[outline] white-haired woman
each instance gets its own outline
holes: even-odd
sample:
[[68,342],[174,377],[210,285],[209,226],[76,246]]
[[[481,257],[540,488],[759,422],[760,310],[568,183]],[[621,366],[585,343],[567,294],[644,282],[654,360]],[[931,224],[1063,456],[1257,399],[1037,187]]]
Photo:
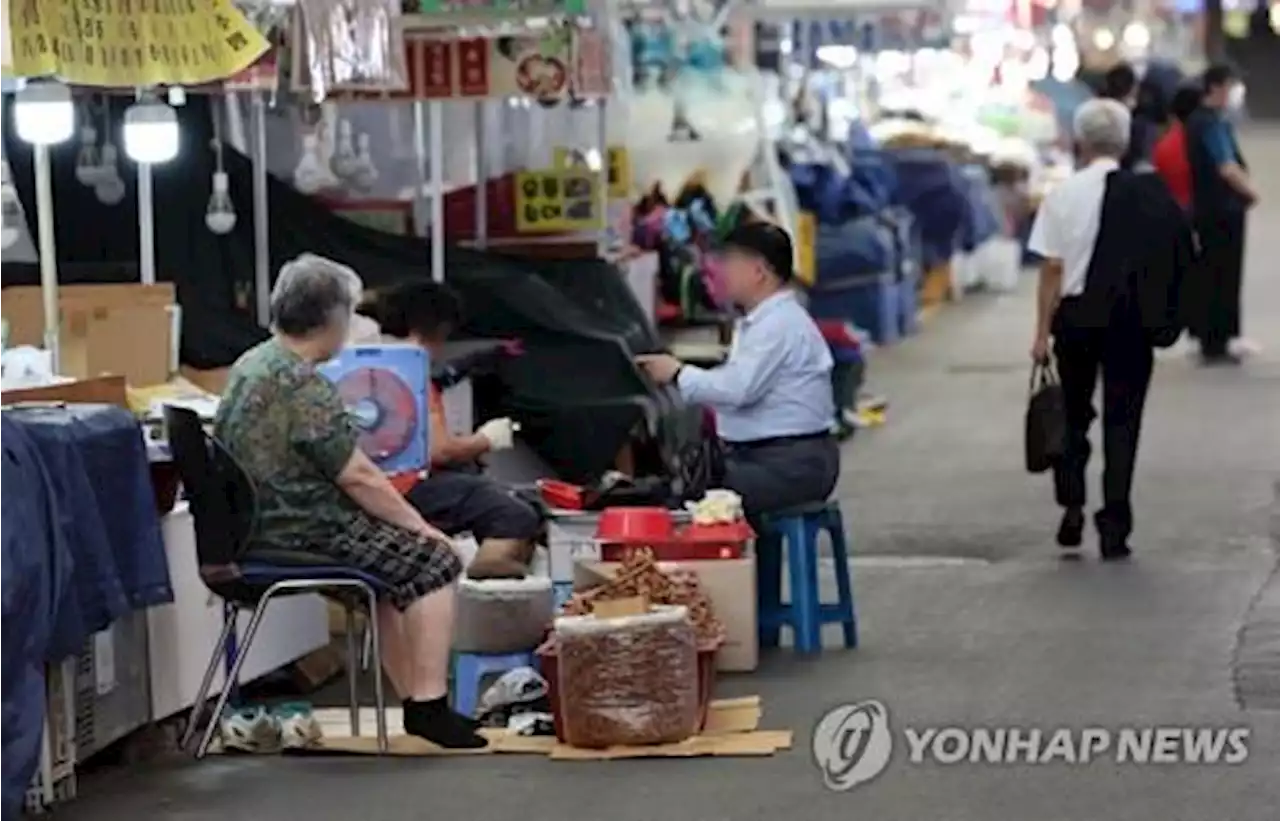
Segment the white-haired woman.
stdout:
[[404,701],[404,731],[449,748],[485,747],[472,722],[452,711],[447,704],[447,670],[455,607],[455,582],[463,567],[448,537],[432,526],[394,489],[383,472],[356,446],[357,436],[335,387],[314,368],[337,353],[347,340],[356,297],[350,268],[307,254],[283,266],[271,296],[272,337],[244,354],[232,368],[215,423],[214,435],[242,465],[257,486],[259,514],[250,549],[317,553],[381,579],[390,591],[378,610],[386,671]]
[[1050,192],[1040,207],[1029,241],[1030,250],[1042,258],[1032,356],[1037,363],[1055,359],[1065,398],[1067,431],[1065,450],[1054,470],[1055,498],[1064,511],[1056,538],[1063,548],[1075,549],[1083,542],[1085,494],[1085,471],[1090,454],[1088,432],[1095,415],[1093,393],[1101,376],[1104,456],[1103,505],[1094,517],[1103,560],[1125,559],[1131,554],[1128,540],[1133,524],[1130,495],[1144,404],[1153,367],[1153,346],[1171,345],[1182,328],[1181,283],[1194,262],[1194,242],[1185,216],[1157,175],[1120,170],[1120,162],[1128,147],[1132,116],[1126,106],[1112,99],[1086,101],[1077,111],[1073,124],[1080,169]]

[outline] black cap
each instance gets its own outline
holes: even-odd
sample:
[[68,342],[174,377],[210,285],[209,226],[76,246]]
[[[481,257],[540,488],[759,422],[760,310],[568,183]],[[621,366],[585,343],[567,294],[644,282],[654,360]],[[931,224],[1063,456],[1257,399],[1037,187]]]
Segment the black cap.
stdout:
[[774,224],[766,222],[753,222],[741,224],[729,231],[721,241],[722,250],[748,254],[760,258],[785,283],[793,278],[794,251],[790,237],[785,230]]

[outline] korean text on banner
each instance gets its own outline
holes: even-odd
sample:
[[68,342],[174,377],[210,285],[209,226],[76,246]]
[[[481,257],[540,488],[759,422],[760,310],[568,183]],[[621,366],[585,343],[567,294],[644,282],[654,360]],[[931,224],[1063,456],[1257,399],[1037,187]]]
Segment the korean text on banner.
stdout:
[[518,173],[516,181],[516,229],[521,234],[560,233],[600,230],[604,216],[600,211],[598,192],[598,174],[588,169],[575,168],[566,170],[554,169]]
[[270,48],[267,41],[229,0],[8,0],[12,44],[11,71],[19,77],[56,76],[72,84],[112,87],[159,85],[198,85],[222,80],[245,70]]

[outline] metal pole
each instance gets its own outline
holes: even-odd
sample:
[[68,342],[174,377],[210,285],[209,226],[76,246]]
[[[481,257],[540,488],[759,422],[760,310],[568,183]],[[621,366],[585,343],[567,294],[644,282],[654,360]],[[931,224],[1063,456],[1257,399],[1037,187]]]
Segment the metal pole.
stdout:
[[598,229],[597,254],[598,258],[604,258],[610,249],[609,224],[609,152],[606,107],[606,102],[604,98],[596,100],[597,122],[597,139],[599,155],[599,178],[597,195],[600,224]]
[[54,374],[60,373],[60,350],[58,281],[51,167],[51,162],[48,145],[35,144],[33,148],[35,173],[38,246],[39,264],[44,322],[44,345],[51,357],[51,367]]
[[481,100],[474,103],[474,112],[476,151],[475,243],[475,247],[482,250],[486,247],[488,236],[487,213],[487,184],[489,172],[487,154],[487,121],[485,115],[485,102]]
[[139,262],[141,284],[153,286],[156,282],[154,210],[153,168],[150,163],[138,162],[137,166],[139,225]]
[[430,170],[432,204],[431,209],[431,274],[434,281],[443,283],[445,272],[444,192],[443,127],[443,104],[434,100],[430,105],[429,113],[430,117],[428,147]]
[[428,217],[427,210],[424,204],[424,194],[428,186],[426,105],[424,101],[415,101],[413,105],[413,143],[415,163],[415,181],[413,199],[413,209],[415,224],[415,230],[418,236],[424,235]]
[[267,326],[270,320],[270,292],[271,288],[270,265],[269,203],[266,134],[266,99],[263,93],[253,93],[252,98],[252,123],[254,143],[252,170],[253,174],[252,185],[254,220],[255,276],[254,285],[257,319],[260,325]]

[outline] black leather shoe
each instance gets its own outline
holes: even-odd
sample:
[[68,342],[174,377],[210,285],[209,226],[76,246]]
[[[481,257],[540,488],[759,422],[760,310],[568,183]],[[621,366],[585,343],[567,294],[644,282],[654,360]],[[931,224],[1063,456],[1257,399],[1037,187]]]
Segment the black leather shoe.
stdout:
[[1059,546],[1068,549],[1078,548],[1082,544],[1085,519],[1083,512],[1080,508],[1067,508],[1064,512],[1055,538]]
[[1128,560],[1132,555],[1132,550],[1125,542],[1118,542],[1109,544],[1105,543],[1101,546],[1100,553],[1101,559],[1105,562],[1122,561]]

